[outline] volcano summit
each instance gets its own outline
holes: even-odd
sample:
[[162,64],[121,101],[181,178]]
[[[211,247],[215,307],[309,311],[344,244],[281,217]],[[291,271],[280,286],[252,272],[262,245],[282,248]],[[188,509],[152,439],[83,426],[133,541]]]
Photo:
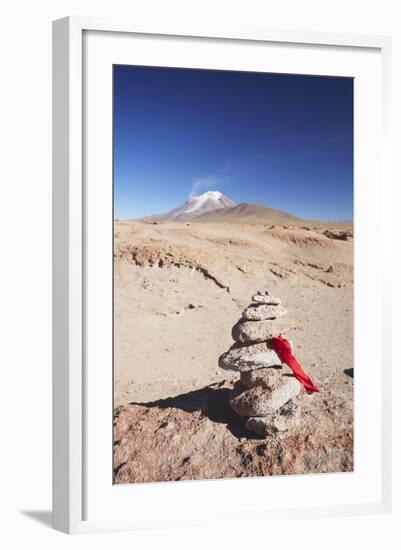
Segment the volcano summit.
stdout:
[[145,219],[157,221],[188,221],[207,213],[235,206],[237,204],[219,191],[208,191],[199,196],[192,196],[182,205],[168,212],[147,216]]

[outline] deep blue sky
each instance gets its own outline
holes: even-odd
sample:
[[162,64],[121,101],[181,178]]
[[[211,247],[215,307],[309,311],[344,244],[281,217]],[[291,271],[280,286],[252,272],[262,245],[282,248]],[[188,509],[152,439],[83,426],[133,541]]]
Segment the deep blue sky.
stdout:
[[237,202],[253,202],[284,210],[307,219],[346,220],[353,218],[353,80],[349,78],[285,75],[257,73],[124,66],[114,66],[114,190],[116,218],[134,218],[169,210],[185,202],[191,193],[198,194],[210,190],[219,190]]

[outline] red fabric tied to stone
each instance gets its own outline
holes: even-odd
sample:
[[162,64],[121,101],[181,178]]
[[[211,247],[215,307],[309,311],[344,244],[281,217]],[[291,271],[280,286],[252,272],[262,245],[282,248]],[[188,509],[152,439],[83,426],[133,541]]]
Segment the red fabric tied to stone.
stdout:
[[285,363],[292,371],[295,377],[305,388],[308,393],[319,392],[319,390],[307,374],[303,370],[301,366],[292,354],[290,343],[285,339],[280,336],[272,339],[269,342],[280,359],[282,363]]

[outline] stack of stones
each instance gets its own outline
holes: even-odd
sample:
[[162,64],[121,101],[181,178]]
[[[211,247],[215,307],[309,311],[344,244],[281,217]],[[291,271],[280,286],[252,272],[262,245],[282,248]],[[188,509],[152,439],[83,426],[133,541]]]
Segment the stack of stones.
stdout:
[[219,366],[224,369],[240,372],[240,380],[235,384],[230,401],[231,408],[240,416],[246,418],[246,428],[250,431],[265,436],[274,435],[286,431],[298,416],[300,411],[296,398],[300,394],[302,386],[289,369],[284,369],[278,356],[269,343],[271,339],[284,334],[292,329],[294,325],[281,319],[287,312],[281,305],[281,301],[265,291],[256,293],[252,298],[252,302],[244,311],[242,317],[233,327],[232,334],[235,344],[219,358]]

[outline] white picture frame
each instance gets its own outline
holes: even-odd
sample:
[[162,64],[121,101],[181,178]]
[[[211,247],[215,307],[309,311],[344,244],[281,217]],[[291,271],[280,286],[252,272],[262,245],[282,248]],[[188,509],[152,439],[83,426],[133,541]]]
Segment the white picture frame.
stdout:
[[[95,517],[87,517],[89,469],[92,476],[98,473],[85,461],[91,424],[86,399],[91,379],[87,377],[88,313],[85,303],[88,283],[85,273],[88,262],[88,222],[84,203],[88,198],[85,186],[85,156],[88,152],[84,138],[85,105],[83,60],[86,55],[84,33],[100,33],[108,36],[108,45],[118,37],[144,37],[150,41],[169,36],[184,41],[194,39],[212,45],[218,40],[228,44],[282,44],[301,49],[319,47],[332,48],[343,52],[374,51],[380,62],[381,112],[378,120],[381,130],[379,137],[381,152],[379,182],[382,203],[380,211],[381,231],[385,231],[391,207],[391,182],[389,132],[390,116],[391,42],[388,37],[365,36],[257,29],[220,29],[173,26],[146,28],[123,21],[107,21],[84,17],[69,17],[54,22],[53,31],[53,330],[53,524],[56,529],[69,533],[191,524],[213,521],[213,510],[202,517],[182,514],[175,506],[172,491],[188,497],[195,489],[200,500],[211,491],[218,491],[229,499],[235,480],[215,482],[184,482],[176,489],[177,484],[143,484],[135,490],[141,495],[141,510],[130,516],[107,516],[101,511]],[[270,517],[305,517],[315,515],[340,515],[389,512],[391,507],[391,364],[388,321],[391,298],[387,277],[390,252],[384,246],[382,250],[380,283],[382,292],[377,304],[381,312],[386,311],[376,328],[380,331],[377,352],[371,356],[379,358],[380,378],[377,391],[377,405],[380,409],[380,422],[375,443],[380,451],[374,467],[380,477],[375,492],[380,497],[372,498],[367,494],[360,502],[354,498],[326,502],[320,506],[312,504],[303,506],[298,503],[289,508],[282,504],[269,508]],[[147,500],[157,497],[162,502],[165,497],[171,504],[169,514],[162,516],[157,511],[152,515],[146,511]],[[363,210],[375,201],[374,188],[368,186],[365,197],[355,203],[356,215],[363,222]],[[265,509],[241,511],[241,519],[266,520]],[[239,511],[230,510],[226,517],[239,522]],[[121,499],[127,502],[129,487],[119,488]],[[102,437],[111,437],[110,426],[104,425]],[[299,484],[294,478],[276,481],[285,484]],[[246,481],[255,489],[261,478]],[[156,59],[159,54],[155,47],[150,57]],[[368,267],[368,250],[365,246],[366,263]],[[106,493],[95,498],[108,498]],[[99,51],[109,46],[99,45]],[[108,403],[102,413],[107,414]],[[369,280],[364,287],[369,290]]]

